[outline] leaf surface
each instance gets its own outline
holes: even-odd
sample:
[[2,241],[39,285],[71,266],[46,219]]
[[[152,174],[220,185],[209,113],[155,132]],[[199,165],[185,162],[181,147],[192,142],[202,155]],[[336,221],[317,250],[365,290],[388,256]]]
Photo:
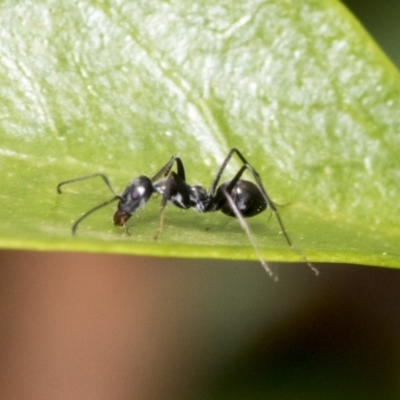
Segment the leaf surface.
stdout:
[[[167,207],[164,230],[158,241],[152,240],[158,224],[160,198],[153,199],[130,220],[130,236],[112,225],[113,206],[102,209],[82,222],[76,237],[71,236],[70,226],[83,212],[113,196],[99,178],[69,185],[61,196],[54,190],[60,181],[95,172],[104,172],[119,193],[134,176],[155,174],[174,153],[183,158],[188,183],[208,186],[230,148],[238,147],[260,175],[270,197],[279,204],[287,205],[278,209],[293,243],[312,261],[341,262],[400,267],[399,201],[400,195],[400,78],[396,69],[343,6],[335,1],[220,1],[214,4],[184,0],[141,2],[115,1],[60,2],[48,1],[3,2],[0,11],[0,104],[0,168],[3,176],[0,195],[0,246],[6,248],[91,251],[190,257],[255,258],[255,253],[237,220],[218,213],[204,214]],[[247,220],[263,255],[268,260],[299,261],[299,255],[289,249],[274,218],[265,213]],[[223,178],[229,180],[241,166],[237,158],[230,163]]]

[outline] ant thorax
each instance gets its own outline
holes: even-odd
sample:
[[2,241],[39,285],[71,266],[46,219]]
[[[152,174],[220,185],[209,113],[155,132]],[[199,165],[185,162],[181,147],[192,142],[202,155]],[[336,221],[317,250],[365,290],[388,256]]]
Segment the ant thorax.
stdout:
[[[176,175],[175,179],[171,179],[167,178],[161,179],[153,183],[153,187],[154,191],[170,202],[170,203],[179,208],[186,209],[190,208],[191,206],[189,202],[190,197],[189,193],[191,187]],[[175,172],[171,172],[172,176]],[[165,195],[168,193],[168,196]]]

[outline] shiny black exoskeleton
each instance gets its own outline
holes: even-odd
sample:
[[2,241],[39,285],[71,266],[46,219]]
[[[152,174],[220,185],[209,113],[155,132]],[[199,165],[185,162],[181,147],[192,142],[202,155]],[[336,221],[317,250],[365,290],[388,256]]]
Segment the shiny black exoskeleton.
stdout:
[[[247,234],[262,264],[271,275],[270,270],[259,254],[255,241],[244,219],[259,214],[269,207],[276,217],[289,246],[301,256],[306,263],[316,270],[299,251],[294,248],[287,234],[275,205],[266,193],[258,174],[237,149],[233,148],[228,153],[215,176],[208,191],[204,187],[197,185],[190,185],[186,182],[184,166],[179,156],[175,155],[151,178],[144,176],[140,176],[132,180],[127,186],[121,195],[116,194],[107,177],[101,173],[97,173],[61,182],[57,187],[57,191],[61,194],[61,186],[71,183],[92,178],[98,176],[102,179],[115,196],[111,199],[93,208],[85,213],[73,224],[72,231],[74,235],[80,222],[95,211],[113,202],[118,200],[117,209],[114,214],[113,221],[116,226],[125,226],[131,215],[144,205],[155,192],[161,196],[161,209],[159,227],[155,235],[156,239],[162,231],[164,212],[168,202],[179,208],[186,209],[192,208],[201,213],[220,211],[229,216],[236,217]],[[244,164],[232,179],[219,185],[220,178],[230,160],[235,153]],[[251,174],[255,182],[240,179],[246,170]],[[171,170],[176,163],[176,172]]]

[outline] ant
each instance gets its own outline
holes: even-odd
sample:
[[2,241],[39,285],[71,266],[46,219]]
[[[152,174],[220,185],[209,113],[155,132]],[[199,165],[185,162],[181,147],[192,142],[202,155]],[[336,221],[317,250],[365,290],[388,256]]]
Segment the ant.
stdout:
[[[125,189],[121,195],[117,194],[104,174],[96,173],[60,182],[57,186],[57,193],[62,194],[61,189],[63,185],[96,177],[100,177],[115,196],[109,200],[98,205],[86,212],[73,223],[72,230],[74,236],[81,221],[97,210],[113,202],[118,200],[117,208],[113,217],[114,225],[126,227],[126,223],[134,212],[143,206],[150,198],[154,192],[162,196],[159,225],[154,240],[162,233],[165,209],[168,201],[178,208],[185,209],[194,208],[197,212],[206,213],[204,212],[220,211],[226,215],[237,218],[241,226],[246,233],[262,265],[269,275],[276,279],[270,268],[262,258],[254,237],[251,232],[245,218],[254,216],[269,208],[275,216],[288,246],[299,255],[306,264],[318,275],[317,269],[308,260],[303,253],[294,247],[287,233],[275,203],[270,198],[265,190],[258,173],[236,148],[232,148],[223,161],[212,182],[208,191],[203,186],[195,185],[190,185],[186,182],[184,166],[179,156],[175,155],[151,178],[142,175],[132,180]],[[232,179],[223,183],[218,186],[222,174],[234,154],[238,156],[243,165]],[[253,176],[255,183],[240,178],[246,170]],[[171,170],[176,163],[176,172]]]

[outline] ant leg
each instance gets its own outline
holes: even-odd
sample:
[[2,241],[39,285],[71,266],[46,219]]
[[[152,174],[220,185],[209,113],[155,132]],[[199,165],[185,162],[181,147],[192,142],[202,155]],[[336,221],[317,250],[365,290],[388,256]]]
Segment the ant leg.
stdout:
[[[229,183],[227,187],[222,192],[223,195],[226,201],[227,200],[229,204],[231,209],[235,215],[239,222],[242,228],[246,233],[255,252],[258,259],[263,267],[270,276],[276,281],[278,280],[277,276],[273,273],[267,262],[263,260],[258,246],[254,236],[251,231],[243,216],[236,205],[231,196],[231,192],[247,168],[246,164],[240,168],[240,169],[233,179]],[[222,199],[218,199],[218,195],[214,198],[217,205]]]
[[[153,183],[157,181],[161,178],[169,175],[167,180],[165,189],[162,196],[159,225],[157,230],[154,236],[154,240],[157,240],[163,229],[163,224],[166,205],[168,200],[170,196],[171,184],[171,176],[175,177],[175,181],[177,176],[181,181],[185,182],[185,172],[184,167],[182,161],[178,155],[174,155],[152,178],[151,180]],[[175,162],[177,166],[177,173],[173,172],[170,174],[171,169],[173,166]]]
[[[216,174],[210,186],[209,193],[210,195],[214,195],[216,189],[223,172],[228,164],[235,152],[242,162],[244,166],[248,166],[245,168],[249,169],[259,186],[263,187],[259,175],[252,167],[237,148],[232,148],[227,155],[224,160]],[[271,200],[266,194],[264,189],[264,193],[267,199],[267,204],[270,205],[274,203]],[[244,171],[243,171],[238,173],[233,180],[236,178],[235,185]]]
[[228,186],[227,191],[230,192],[236,184],[245,170],[246,168],[251,173],[262,195],[268,206],[274,214],[276,218],[287,243],[292,250],[297,253],[316,275],[320,274],[318,270],[312,263],[310,263],[304,254],[294,246],[287,233],[282,220],[275,204],[268,195],[262,183],[259,175],[238,149],[232,148],[221,165],[209,189],[209,195],[214,196],[216,188],[223,172],[235,152],[244,165],[242,167]]
[[[214,194],[217,187],[220,179],[225,169],[233,155],[234,154],[236,153],[244,165],[248,165],[251,167],[247,160],[244,157],[238,149],[234,148],[232,148],[227,155],[222,163],[213,180],[210,186],[209,193],[210,194]],[[255,174],[258,178],[259,180],[259,176],[257,172],[253,169],[253,170]]]
[[[301,259],[305,262],[316,275],[320,274],[318,270],[312,263],[310,263],[304,254],[300,250],[295,247],[290,238],[285,228],[282,220],[274,202],[270,198],[267,193],[264,187],[258,174],[250,164],[246,163],[235,177],[237,181],[240,177],[239,173],[244,169],[247,169],[252,175],[256,182],[258,188],[264,199],[274,214],[277,220],[283,234],[287,243],[292,250],[293,251],[298,254]],[[242,155],[236,150],[236,151],[241,159],[246,161]]]
[[163,229],[164,217],[168,200],[169,200],[176,206],[180,208],[186,209],[190,207],[190,199],[188,186],[184,180],[176,173],[172,171],[166,180],[161,202],[160,213],[159,226],[153,239],[157,240]]
[[271,209],[278,217],[279,223],[290,246],[292,247],[291,241],[287,235],[282,222],[280,218],[275,204],[268,195],[262,183],[259,175],[257,172],[245,158],[237,148],[232,148],[225,159],[218,172],[211,186],[214,191],[222,174],[233,154],[236,153],[244,165],[232,181],[234,181],[234,186],[240,178],[244,171],[244,169],[248,169],[257,183],[257,185],[267,204]]
[[170,193],[171,189],[172,177],[175,176],[171,174],[168,178],[166,184],[165,189],[163,193],[162,198],[160,210],[160,214],[159,223],[157,230],[153,238],[155,240],[157,240],[163,229],[164,217],[167,203]]
[[175,155],[171,157],[171,158],[166,165],[163,166],[160,171],[157,172],[151,179],[152,183],[158,180],[162,177],[166,177],[169,173],[174,163],[176,162],[177,166],[177,174],[184,182],[185,180],[185,172],[183,164],[179,156]]
[[209,191],[208,190],[209,195],[213,196],[217,187],[222,174],[230,160],[235,151],[237,152],[238,151],[234,148],[230,150],[228,154],[225,158],[215,176],[210,186]]
[[119,196],[112,187],[111,184],[108,179],[104,174],[100,173],[92,173],[94,174],[87,175],[80,177],[60,182],[57,186],[57,191],[60,195],[62,193],[61,188],[63,185],[72,183],[76,182],[93,178],[98,176],[102,178],[102,179],[106,185],[114,195]]
[[262,257],[255,239],[253,235],[243,217],[229,193],[225,189],[223,192],[225,197],[229,203],[230,207],[234,213],[240,224],[242,228],[246,233],[255,252],[260,262],[268,274],[276,281],[278,281],[278,277],[274,274],[268,264],[264,261]]
[[153,238],[155,240],[157,240],[159,236],[162,232],[163,228],[164,216],[166,207],[164,206],[166,205],[162,205],[160,210],[160,214],[159,223],[157,230]]
[[293,251],[299,255],[302,259],[309,267],[315,274],[317,276],[319,273],[318,269],[311,263],[308,260],[304,254],[298,249],[294,246],[287,233],[285,229],[281,218],[275,206],[272,209],[279,224],[286,241],[292,250]]

